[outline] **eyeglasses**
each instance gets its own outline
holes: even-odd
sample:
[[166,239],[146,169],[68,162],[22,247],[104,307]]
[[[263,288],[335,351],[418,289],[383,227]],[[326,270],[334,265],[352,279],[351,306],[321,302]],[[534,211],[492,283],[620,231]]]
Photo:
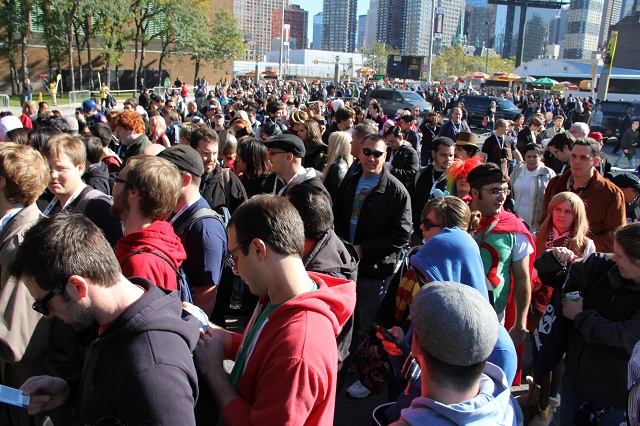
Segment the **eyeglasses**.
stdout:
[[431,228],[442,228],[439,224],[435,223],[430,220],[426,218],[425,217],[422,221],[422,225],[424,226],[424,230],[426,231],[430,231]]
[[62,290],[65,284],[60,284],[55,287],[43,298],[39,300],[35,300],[32,306],[33,310],[45,316],[51,315],[47,305],[47,303],[56,295],[62,292]]
[[60,169],[50,168],[50,174],[52,174],[55,172],[58,176],[60,175],[64,175],[74,169],[72,168],[66,168]]
[[510,194],[510,189],[506,188],[491,188],[493,189],[479,188],[482,190],[489,193],[494,196],[504,195],[507,196]]
[[239,245],[225,256],[223,258],[223,262],[228,266],[233,269],[237,266],[237,258],[233,255],[244,246],[252,240],[247,240]]
[[116,176],[114,178],[114,183],[121,183],[125,184],[130,185],[129,182]]
[[372,155],[376,158],[380,158],[381,156],[385,154],[385,152],[379,151],[375,151],[365,147],[366,148],[362,148],[362,153],[366,156],[368,157]]

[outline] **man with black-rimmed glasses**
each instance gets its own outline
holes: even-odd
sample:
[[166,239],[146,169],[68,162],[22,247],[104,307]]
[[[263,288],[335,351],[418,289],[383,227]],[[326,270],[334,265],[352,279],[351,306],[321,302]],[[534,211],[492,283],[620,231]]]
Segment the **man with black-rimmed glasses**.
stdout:
[[[517,349],[520,364],[527,324],[527,316],[531,296],[530,277],[532,272],[535,247],[531,235],[521,220],[512,213],[505,211],[503,207],[505,201],[510,193],[508,186],[508,177],[504,175],[500,167],[492,162],[477,166],[468,173],[467,180],[471,188],[471,210],[480,212],[482,216],[477,232],[474,238],[479,246],[489,292],[489,298],[500,320],[504,319],[504,323]],[[520,367],[513,382],[519,384],[521,379]],[[513,305],[511,310],[507,308],[508,303]],[[509,316],[508,312],[516,312]]]
[[[283,197],[268,195],[258,195],[243,203],[232,216],[227,229],[229,253],[223,258],[226,264],[246,282],[252,293],[261,297],[243,335],[212,327],[202,336],[194,353],[195,362],[219,409],[225,424],[258,424],[333,425],[338,361],[336,338],[353,312],[355,303],[355,284],[349,280],[306,271],[302,260],[305,243],[304,227],[301,217],[293,205]],[[223,358],[234,359],[235,363],[230,375],[224,371]]]

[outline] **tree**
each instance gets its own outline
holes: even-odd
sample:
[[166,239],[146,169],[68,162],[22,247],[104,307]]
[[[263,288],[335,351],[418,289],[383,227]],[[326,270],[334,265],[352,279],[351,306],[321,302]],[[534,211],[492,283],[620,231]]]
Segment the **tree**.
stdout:
[[64,37],[66,33],[64,22],[56,11],[54,0],[40,0],[37,6],[42,12],[36,22],[43,27],[43,36],[47,50],[48,56],[48,65],[50,78],[55,78],[55,73],[53,72],[54,64],[57,69],[61,69],[61,63],[64,58],[66,50],[66,43]]
[[146,48],[151,40],[159,35],[156,33],[150,33],[150,24],[158,22],[158,19],[170,19],[166,12],[170,1],[181,1],[179,0],[134,0],[130,5],[130,9],[132,13],[134,26],[134,33],[133,37],[134,45],[134,62],[133,66],[134,76],[134,88],[137,90],[138,79],[141,75],[141,71],[144,65],[145,53]]
[[244,48],[244,34],[238,27],[238,23],[228,11],[221,10],[216,12],[212,23],[208,23],[207,18],[200,19],[196,27],[192,29],[188,38],[183,40],[186,51],[191,51],[195,65],[194,82],[199,74],[201,64],[206,62],[218,70],[226,63],[234,59],[241,54]]
[[[7,55],[10,69],[12,96],[20,92],[19,75],[16,64],[16,57],[15,52],[18,47],[16,40],[16,36],[22,32],[21,24],[23,24],[20,19],[15,19],[15,11],[19,9],[18,0],[4,0],[0,5],[0,35],[0,40],[2,44],[2,49]],[[23,78],[28,78],[28,75],[24,75]]]
[[370,46],[362,51],[364,58],[364,65],[373,68],[379,74],[386,74],[388,56],[398,54],[397,50],[391,48],[387,48],[385,44],[377,41],[374,41]]
[[[183,1],[172,1],[167,6],[167,16],[172,17],[169,19],[162,19],[159,23],[160,29],[157,35],[161,45],[160,57],[158,63],[159,75],[162,76],[164,61],[174,54],[185,48],[189,40],[193,38],[191,32],[201,24],[206,23],[207,25],[209,20],[203,19],[206,12],[205,7],[205,3],[201,0],[187,0]],[[207,31],[198,33],[202,36],[208,37]]]
[[95,7],[95,11],[96,21],[94,25],[94,30],[95,34],[101,36],[104,40],[103,48],[101,55],[105,68],[105,73],[104,80],[109,86],[110,82],[110,77],[111,67],[117,68],[123,64],[125,47],[131,33],[123,30],[126,25],[131,22],[132,18],[130,8],[130,4],[128,0],[112,0],[105,2],[98,2]]
[[466,56],[461,45],[450,46],[445,49],[437,56],[433,58],[432,73],[433,79],[442,81],[447,77],[452,75],[463,76],[468,76],[477,71],[486,72],[491,75],[497,72],[511,72],[515,67],[515,61],[511,58],[503,58],[496,54],[492,54],[489,50],[489,56],[474,56],[469,54],[470,49],[468,47]]

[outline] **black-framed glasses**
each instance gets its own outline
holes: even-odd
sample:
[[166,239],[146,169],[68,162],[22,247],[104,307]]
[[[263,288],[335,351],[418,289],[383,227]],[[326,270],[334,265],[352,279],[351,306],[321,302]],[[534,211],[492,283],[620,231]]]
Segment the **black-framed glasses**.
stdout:
[[508,196],[510,193],[510,189],[506,188],[491,188],[493,189],[479,188],[482,190],[489,193],[494,196],[497,196],[501,195]]
[[385,154],[385,152],[374,150],[364,147],[366,148],[362,148],[362,153],[366,156],[368,157],[372,155],[376,158],[380,158],[381,156]]
[[129,182],[125,180],[120,178],[117,176],[114,177],[114,182],[116,183],[120,183],[129,185]]
[[228,266],[233,269],[237,266],[237,260],[234,254],[244,246],[252,240],[247,240],[239,245],[231,251],[225,256],[223,258],[223,262]]
[[35,300],[32,306],[33,310],[45,316],[51,315],[47,305],[47,303],[56,295],[60,294],[65,284],[60,284],[53,288],[43,299]]

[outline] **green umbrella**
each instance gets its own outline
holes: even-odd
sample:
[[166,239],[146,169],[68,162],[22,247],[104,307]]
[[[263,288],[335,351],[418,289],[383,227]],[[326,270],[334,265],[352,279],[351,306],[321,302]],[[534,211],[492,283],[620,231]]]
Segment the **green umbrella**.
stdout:
[[541,78],[536,80],[531,83],[532,85],[551,86],[558,84],[559,83],[555,80],[545,77],[546,78]]

